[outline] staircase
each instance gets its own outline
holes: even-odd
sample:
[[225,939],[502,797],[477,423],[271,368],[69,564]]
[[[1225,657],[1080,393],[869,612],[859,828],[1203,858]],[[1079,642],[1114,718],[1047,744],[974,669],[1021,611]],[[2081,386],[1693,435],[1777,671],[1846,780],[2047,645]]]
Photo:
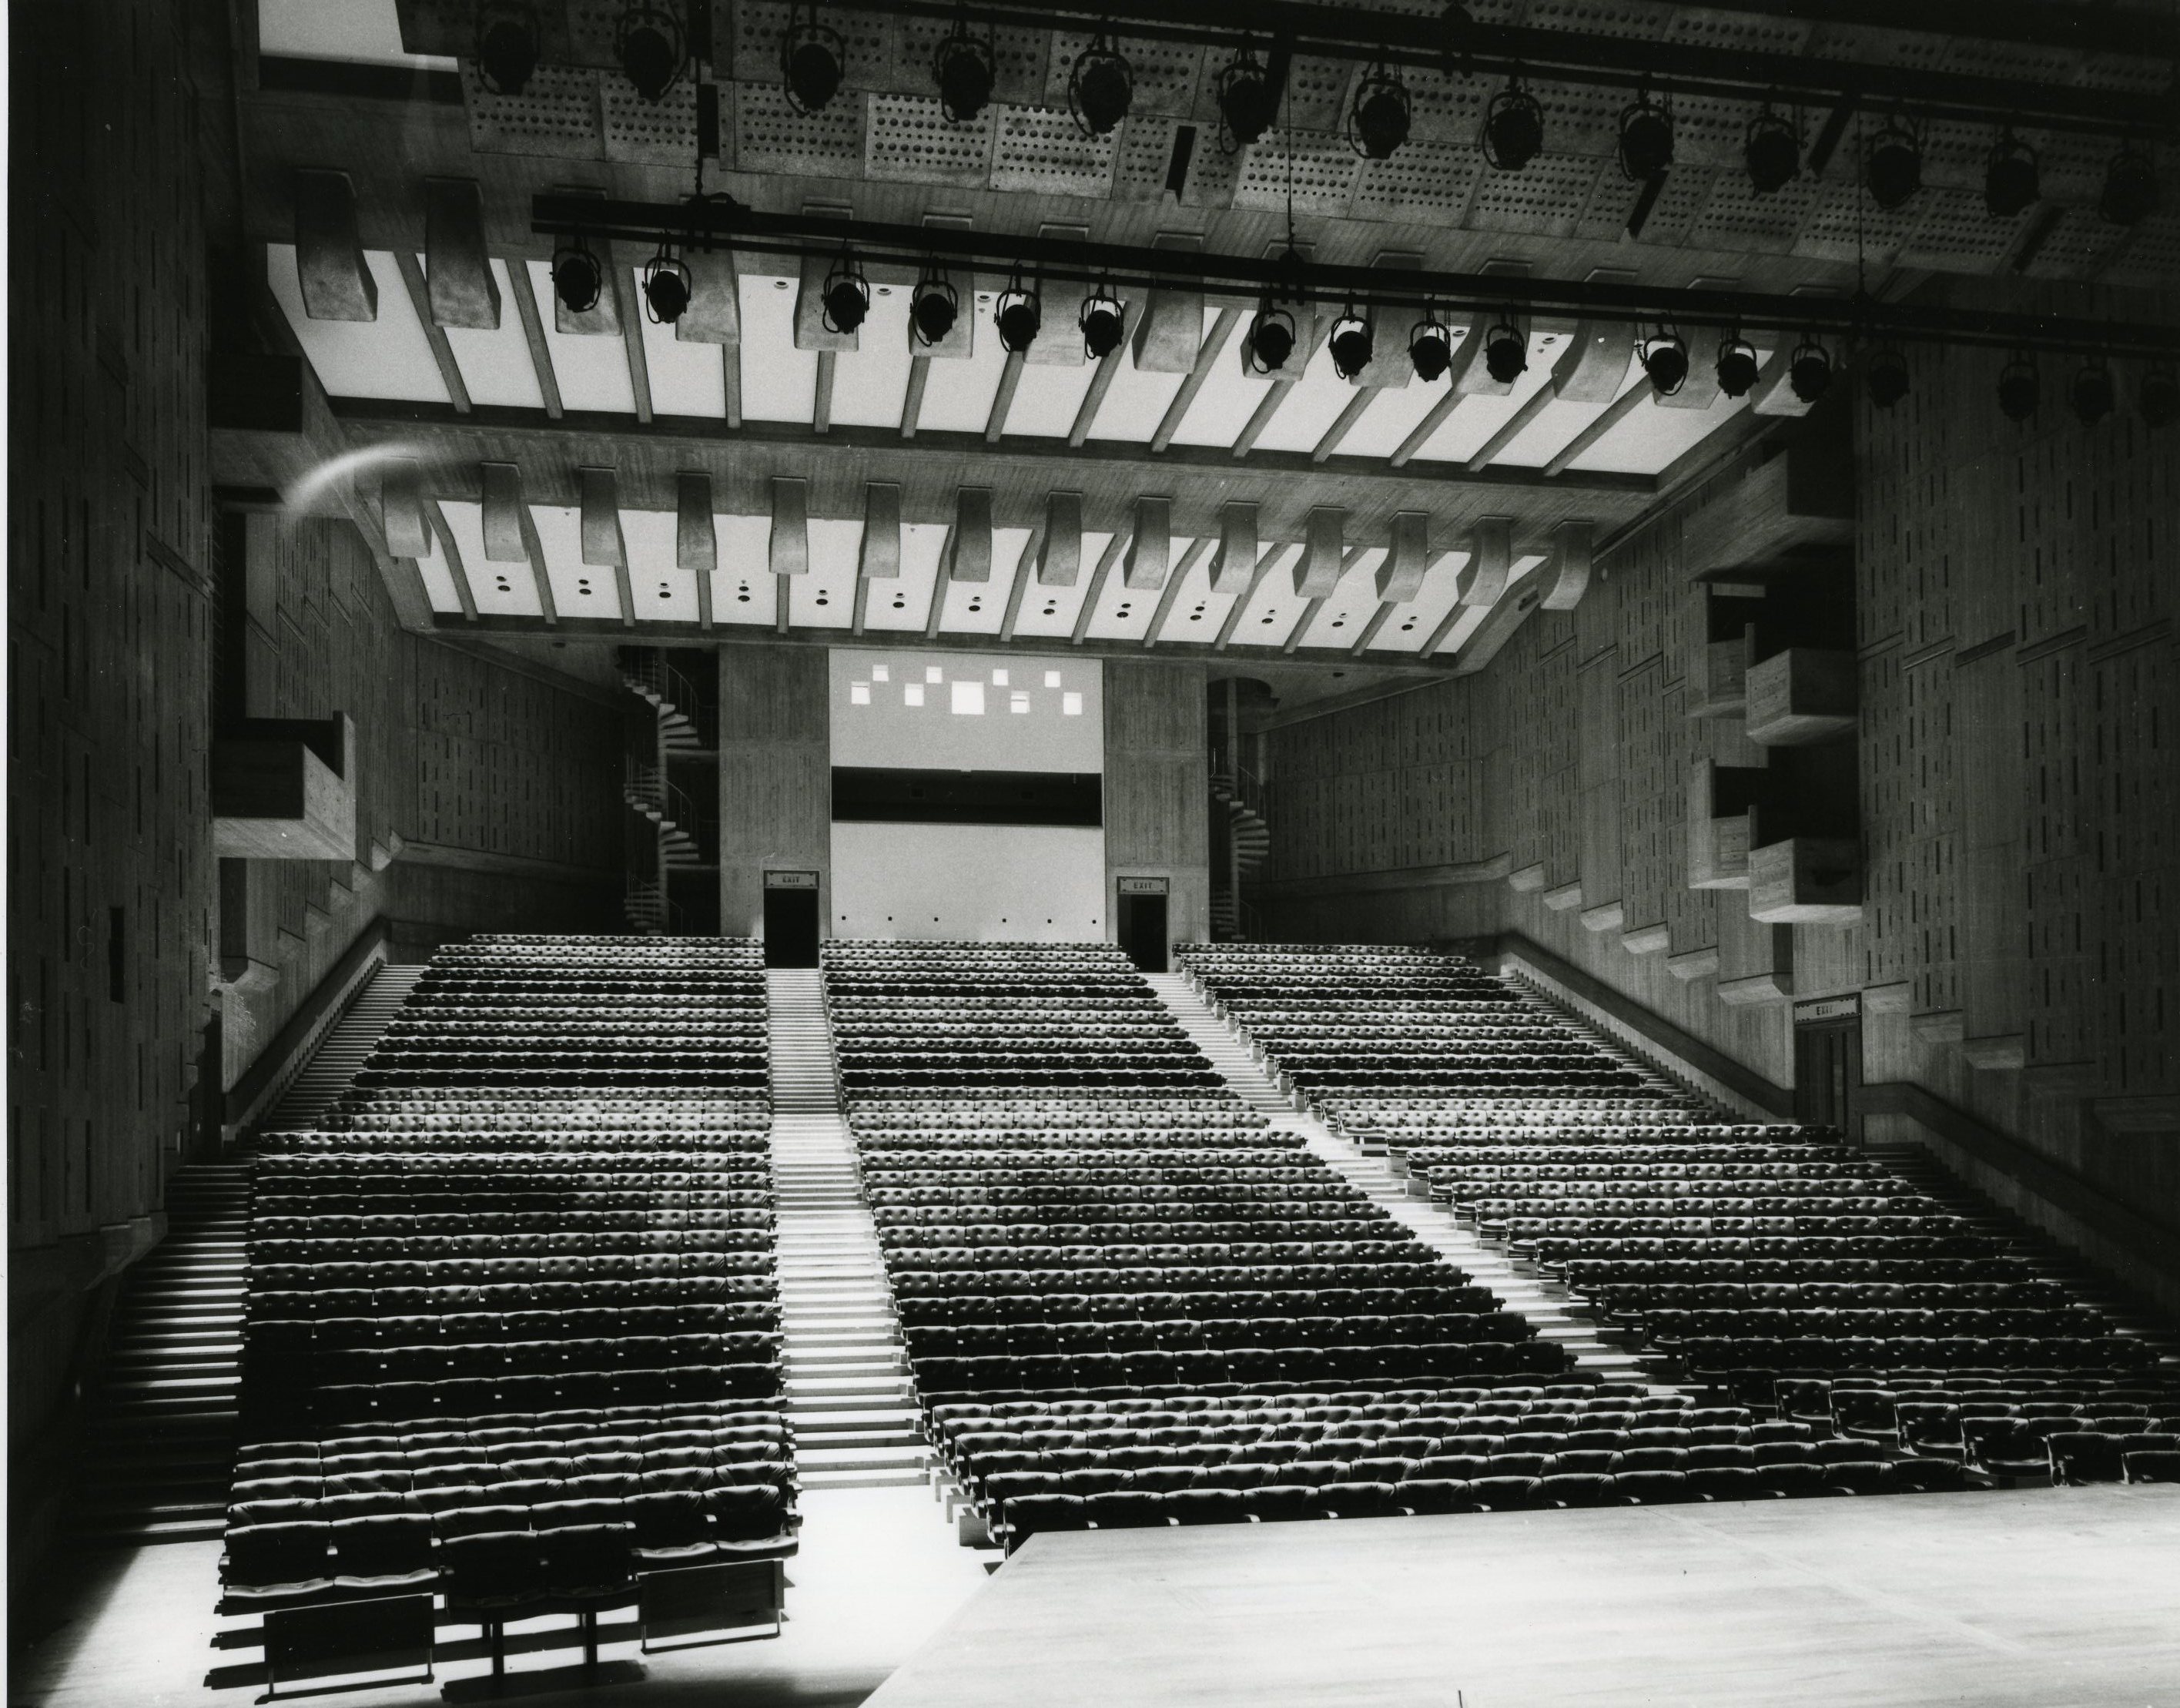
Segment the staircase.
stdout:
[[235,1446],[250,1180],[245,1163],[204,1163],[184,1168],[168,1184],[168,1236],[130,1273],[115,1309],[108,1360],[87,1403],[79,1490],[79,1534],[92,1541],[144,1544],[201,1540],[222,1534]]
[[705,745],[700,730],[685,707],[695,704],[695,690],[680,672],[666,664],[655,648],[625,648],[622,653],[621,675],[625,686],[649,702],[658,713],[660,736],[664,747],[685,751],[703,751]]
[[925,1485],[930,1457],[916,1409],[908,1398],[906,1356],[885,1281],[873,1223],[862,1204],[851,1145],[841,1112],[820,975],[815,969],[771,969],[767,973],[773,1116],[772,1160],[779,1221],[778,1264],[785,1347],[786,1411],[795,1434],[798,1475],[804,1490]]
[[1536,1327],[1539,1337],[1566,1347],[1580,1367],[1612,1381],[1649,1380],[1635,1353],[1604,1338],[1598,1326],[1575,1315],[1567,1290],[1531,1272],[1483,1241],[1410,1184],[1387,1158],[1366,1154],[1309,1114],[1296,1112],[1297,1099],[1279,1082],[1243,1031],[1217,1014],[1184,974],[1145,975],[1174,1018],[1239,1097],[1267,1114],[1274,1127],[1300,1132],[1311,1153],[1437,1252]]
[[1228,773],[1214,773],[1209,784],[1213,813],[1222,820],[1231,860],[1230,867],[1214,860],[1214,879],[1210,901],[1210,932],[1214,940],[1238,940],[1247,937],[1252,928],[1252,911],[1245,907],[1239,894],[1239,883],[1262,867],[1270,852],[1271,837],[1267,822],[1245,796],[1240,782]]
[[424,967],[382,964],[356,994],[257,1131],[263,1132],[314,1131],[324,1116],[339,1100],[425,971]]

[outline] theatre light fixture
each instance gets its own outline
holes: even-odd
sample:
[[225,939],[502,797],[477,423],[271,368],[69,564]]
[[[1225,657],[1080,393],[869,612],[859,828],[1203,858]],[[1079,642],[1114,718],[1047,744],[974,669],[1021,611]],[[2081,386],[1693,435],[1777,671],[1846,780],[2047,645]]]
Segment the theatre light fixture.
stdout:
[[917,340],[926,348],[944,342],[956,322],[959,303],[958,291],[943,272],[935,264],[928,265],[915,287],[911,304],[911,317]]
[[494,0],[478,9],[474,58],[481,83],[493,94],[511,96],[524,93],[541,58],[538,27],[532,8],[516,0]]
[[597,306],[602,293],[603,273],[599,260],[580,235],[556,249],[550,269],[557,300],[570,314],[586,313]]
[[1790,358],[1788,373],[1789,386],[1797,399],[1806,405],[1814,405],[1828,391],[1831,382],[1833,364],[1826,349],[1812,339],[1796,347]]
[[1869,399],[1879,409],[1890,410],[1906,397],[1910,388],[1910,372],[1905,354],[1895,345],[1880,346],[1871,356],[1864,378]]
[[670,239],[662,238],[658,250],[644,266],[641,286],[648,316],[654,323],[672,324],[678,322],[687,309],[692,293],[692,279],[689,267],[674,254]]
[[2131,226],[2157,212],[2161,200],[2154,162],[2148,154],[2130,145],[2122,146],[2108,164],[2099,201],[2100,212],[2110,223]]
[[1544,135],[1544,114],[1540,104],[1528,93],[1517,74],[1489,100],[1483,121],[1481,146],[1486,160],[1498,170],[1521,172],[1542,150]]
[[822,322],[827,330],[843,334],[856,333],[867,317],[870,298],[869,284],[851,252],[844,247],[825,280],[822,292]]
[[1382,63],[1373,66],[1358,83],[1347,115],[1346,135],[1357,154],[1373,160],[1387,160],[1406,143],[1411,129],[1412,110],[1410,93],[1393,68]]
[[679,80],[687,60],[686,41],[680,19],[670,8],[650,0],[630,0],[623,10],[615,33],[615,56],[625,78],[644,100],[655,103]]
[[1760,196],[1775,193],[1799,174],[1800,146],[1797,127],[1788,119],[1775,112],[1768,100],[1758,115],[1750,121],[1744,137],[1743,159],[1752,186]]
[[1487,372],[1495,383],[1509,386],[1528,368],[1527,341],[1513,317],[1506,314],[1495,322],[1487,333],[1484,346],[1484,358]]
[[979,117],[990,100],[995,79],[994,58],[989,43],[971,36],[966,16],[958,18],[951,31],[939,41],[933,52],[933,75],[946,118],[957,124],[971,122]]
[[1125,331],[1125,307],[1109,284],[1101,284],[1083,302],[1078,318],[1078,328],[1083,339],[1086,355],[1092,359],[1101,360],[1119,348]]
[[2040,403],[2040,388],[2037,367],[2025,352],[2012,357],[2001,371],[1996,388],[2000,407],[2007,418],[2018,422],[2025,421],[2034,415]]
[[1269,293],[1263,298],[1248,333],[1248,366],[1258,374],[1283,371],[1292,354],[1296,342],[1296,323],[1291,312],[1276,304]]
[[1995,218],[2007,218],[2017,216],[2037,201],[2040,195],[2040,170],[2037,153],[2017,137],[2010,126],[2003,131],[1991,150],[1985,163],[1985,196],[1987,211]]
[[1891,212],[1905,205],[1922,186],[1922,149],[1919,139],[1904,119],[1896,114],[1871,138],[1865,154],[1864,179],[1873,200],[1880,208]]
[[1715,373],[1720,390],[1730,398],[1743,397],[1753,388],[1759,375],[1759,366],[1755,348],[1737,332],[1729,332],[1721,339],[1715,360]]
[[1653,100],[1647,89],[1638,92],[1636,101],[1622,110],[1620,118],[1616,152],[1619,166],[1624,176],[1631,181],[1645,181],[1671,168],[1674,156],[1674,138],[1670,105]]
[[834,98],[843,81],[845,51],[844,40],[837,31],[816,21],[813,6],[806,16],[805,8],[799,3],[790,11],[789,25],[783,34],[779,55],[786,101],[799,113],[807,116],[822,112]]
[[2112,412],[2116,400],[2116,387],[2110,366],[2100,358],[2084,362],[2074,373],[2069,389],[2069,400],[2077,416],[2085,425],[2094,425]]
[[1076,58],[1069,78],[1069,107],[1078,127],[1087,136],[1109,135],[1130,113],[1133,92],[1132,69],[1110,38],[1100,33]]
[[1041,303],[1036,289],[1025,284],[1018,268],[994,306],[994,318],[1003,346],[1009,354],[1025,354],[1036,339],[1041,327]]
[[1424,317],[1412,328],[1408,350],[1413,371],[1427,384],[1444,377],[1451,364],[1451,330],[1433,308],[1426,308]]
[[1671,396],[1680,392],[1688,377],[1690,363],[1685,342],[1677,331],[1663,325],[1639,347],[1641,361],[1654,394],[1662,396]]
[[1357,312],[1351,300],[1335,324],[1328,343],[1335,371],[1341,378],[1353,381],[1368,366],[1374,352],[1374,330],[1369,321]]
[[1277,113],[1286,58],[1284,51],[1275,50],[1269,65],[1258,59],[1247,42],[1219,74],[1214,88],[1220,117],[1222,146],[1226,153],[1257,142],[1270,126]]

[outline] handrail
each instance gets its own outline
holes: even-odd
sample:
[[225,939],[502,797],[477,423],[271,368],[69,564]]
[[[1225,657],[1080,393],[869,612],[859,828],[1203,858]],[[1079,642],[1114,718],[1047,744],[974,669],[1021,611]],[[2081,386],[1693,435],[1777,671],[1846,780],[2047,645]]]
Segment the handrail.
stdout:
[[305,1066],[320,1039],[336,1023],[380,964],[385,962],[392,925],[381,915],[369,923],[339,961],[222,1098],[222,1127],[226,1132],[238,1132],[272,1105]]

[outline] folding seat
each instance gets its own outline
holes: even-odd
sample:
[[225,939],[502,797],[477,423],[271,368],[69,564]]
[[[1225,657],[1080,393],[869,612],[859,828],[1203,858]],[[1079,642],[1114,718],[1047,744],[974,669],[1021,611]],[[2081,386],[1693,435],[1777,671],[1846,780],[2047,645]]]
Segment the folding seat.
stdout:
[[1688,1485],[1688,1480],[1681,1472],[1667,1469],[1616,1470],[1610,1479],[1614,1496],[1629,1504],[1660,1504],[1687,1502],[1699,1497]]
[[2047,1436],[2046,1444],[2054,1481],[2067,1485],[2121,1481],[2125,1478],[2121,1436],[2099,1432],[2075,1430],[2055,1432]]
[[1292,1483],[1266,1484],[1242,1491],[1247,1512],[1252,1517],[1266,1522],[1302,1518],[1317,1516],[1312,1506],[1315,1491],[1311,1486]]
[[1758,1488],[1781,1496],[1797,1497],[1824,1494],[1828,1488],[1826,1468],[1813,1461],[1759,1461],[1754,1474]]
[[1511,1511],[1530,1510],[1537,1502],[1538,1478],[1530,1475],[1497,1474],[1471,1479],[1468,1484],[1469,1497],[1479,1509],[1486,1511]]
[[1761,1497],[1768,1492],[1759,1471],[1749,1466],[1726,1466],[1689,1470],[1684,1473],[1686,1486],[1693,1493],[1714,1501],[1738,1501]]
[[2127,1451],[2122,1454],[2124,1479],[2130,1483],[2180,1483],[2180,1449],[2159,1448]]
[[223,1583],[237,1596],[293,1595],[324,1589],[331,1582],[330,1526],[322,1521],[253,1525],[228,1530],[221,1570]]
[[1614,1479],[1610,1474],[1556,1470],[1539,1479],[1536,1484],[1537,1504],[1570,1507],[1596,1507],[1611,1504],[1615,1495]]
[[1249,1522],[1249,1514],[1243,1493],[1230,1488],[1197,1486],[1173,1491],[1165,1496],[1166,1513],[1181,1524],[1207,1523],[1244,1523]]
[[1891,1492],[1894,1486],[1894,1468],[1891,1463],[1879,1460],[1841,1460],[1825,1463],[1821,1473],[1825,1487],[1832,1491],[1855,1494],[1874,1494]]
[[1914,1457],[1891,1461],[1893,1488],[1901,1492],[1935,1492],[1957,1490],[1966,1486],[1965,1474],[1958,1459],[1936,1457]]
[[432,1551],[432,1521],[428,1517],[405,1512],[336,1520],[328,1525],[334,1556],[335,1584],[344,1589],[385,1590],[417,1586],[434,1582],[438,1574]]

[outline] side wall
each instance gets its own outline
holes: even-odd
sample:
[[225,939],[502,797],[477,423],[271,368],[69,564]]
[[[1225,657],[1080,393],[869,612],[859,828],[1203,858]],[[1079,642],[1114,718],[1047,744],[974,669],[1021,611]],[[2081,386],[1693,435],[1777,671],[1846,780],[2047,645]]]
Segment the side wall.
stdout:
[[[1792,1007],[1724,1004],[1720,984],[1768,975],[1798,999],[1860,992],[1865,1081],[1918,1088],[2002,1136],[1979,1151],[1902,1112],[1871,1116],[1869,1137],[1913,1137],[2133,1282],[2180,1305],[2180,1010],[2170,996],[2180,967],[2180,846],[2176,846],[2173,517],[2180,516],[2180,439],[2150,435],[2126,410],[2089,429],[2055,401],[2023,433],[1992,402],[1998,356],[1919,355],[1910,399],[1889,416],[1863,405],[1857,429],[1860,803],[1869,883],[1860,925],[1770,928],[1748,920],[1744,892],[1685,888],[1687,775],[1696,758],[1752,763],[1740,720],[1687,716],[1704,642],[1702,592],[1684,575],[1681,532],[1702,496],[1608,554],[1578,610],[1534,615],[1485,674],[1272,731],[1266,741],[1274,857],[1256,895],[1269,938],[1420,941],[1518,932],[1777,1085],[1793,1080]],[[1400,869],[1494,860],[1493,882]],[[1539,865],[1542,886],[1517,894],[1496,873]],[[1638,955],[1621,938],[1660,923],[1665,940]]]

